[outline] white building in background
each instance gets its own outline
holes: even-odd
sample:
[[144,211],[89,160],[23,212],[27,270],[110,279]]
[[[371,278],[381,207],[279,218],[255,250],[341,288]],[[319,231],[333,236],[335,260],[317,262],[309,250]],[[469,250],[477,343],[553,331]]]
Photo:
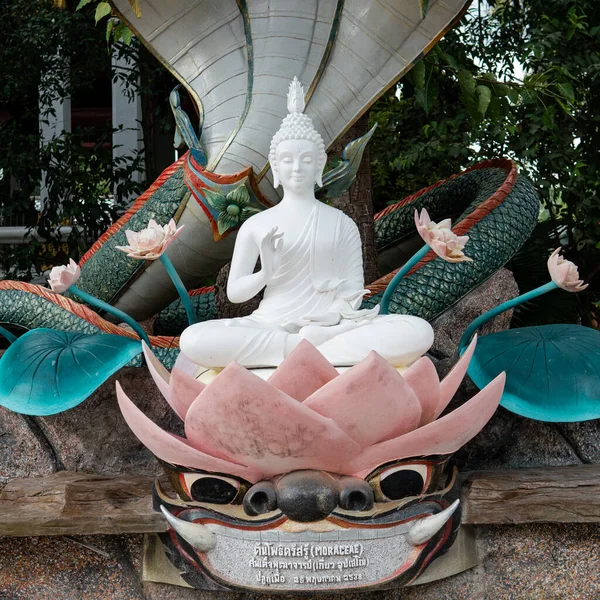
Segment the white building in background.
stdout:
[[[138,65],[133,61],[118,57],[115,51],[111,61],[111,72],[98,78],[98,87],[101,91],[92,93],[83,106],[70,97],[54,99],[50,104],[40,104],[40,142],[42,146],[59,137],[80,127],[110,124],[117,130],[113,133],[111,146],[113,158],[129,155],[136,155],[144,149],[140,95],[126,90],[122,79],[115,75],[126,70],[136,69]],[[27,226],[20,223],[7,223],[0,227],[0,244],[17,244],[26,242]],[[36,200],[36,209],[41,211],[48,200],[48,192],[46,187],[44,174],[42,172],[39,196]],[[140,182],[144,179],[144,172],[136,172],[133,180]],[[64,232],[66,238],[71,228],[66,226]],[[68,68],[64,75],[68,78]]]
[[[122,81],[118,76],[119,72],[137,70],[137,64],[129,57],[119,57],[113,52],[111,63],[113,76],[112,85],[112,127],[119,130],[113,133],[112,140],[112,150],[113,158],[140,153],[144,149],[142,124],[142,108],[140,96],[136,93],[131,97]],[[136,172],[133,177],[135,181],[142,182],[145,173]]]

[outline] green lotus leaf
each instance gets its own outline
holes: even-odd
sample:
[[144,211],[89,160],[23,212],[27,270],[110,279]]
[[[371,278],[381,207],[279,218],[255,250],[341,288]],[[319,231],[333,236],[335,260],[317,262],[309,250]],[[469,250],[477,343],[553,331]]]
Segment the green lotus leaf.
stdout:
[[561,324],[513,329],[480,337],[468,371],[469,376],[479,388],[483,388],[504,370],[507,378],[501,405],[513,412],[532,419],[551,422],[574,422],[600,418],[600,331],[577,325],[565,325]]
[[39,416],[56,414],[77,406],[112,375],[142,351],[140,341],[118,335],[63,332],[39,327],[28,332],[16,340],[6,351],[0,361],[0,405],[18,413]]

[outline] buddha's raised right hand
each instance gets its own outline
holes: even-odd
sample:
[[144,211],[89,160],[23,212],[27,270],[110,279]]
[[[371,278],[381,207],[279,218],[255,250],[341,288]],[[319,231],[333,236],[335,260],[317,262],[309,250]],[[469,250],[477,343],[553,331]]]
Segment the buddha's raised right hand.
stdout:
[[278,227],[275,226],[265,235],[261,242],[259,251],[261,263],[261,270],[266,283],[270,280],[280,267],[283,251],[283,240],[284,232],[277,233]]

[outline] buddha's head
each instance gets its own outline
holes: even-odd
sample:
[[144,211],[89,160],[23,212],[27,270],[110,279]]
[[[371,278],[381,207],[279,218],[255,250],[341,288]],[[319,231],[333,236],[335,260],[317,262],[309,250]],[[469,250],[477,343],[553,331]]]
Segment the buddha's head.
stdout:
[[288,115],[284,118],[281,126],[272,139],[269,154],[269,160],[273,173],[273,177],[275,188],[282,184],[284,191],[288,189],[298,194],[305,193],[312,193],[315,183],[322,187],[322,176],[327,158],[323,139],[313,125],[309,116],[303,113],[304,107],[304,90],[298,79],[294,77],[288,93]]

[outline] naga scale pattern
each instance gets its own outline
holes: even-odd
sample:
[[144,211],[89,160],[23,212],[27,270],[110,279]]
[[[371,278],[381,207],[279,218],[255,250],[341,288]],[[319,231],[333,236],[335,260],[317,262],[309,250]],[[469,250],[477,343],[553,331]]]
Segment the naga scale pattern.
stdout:
[[[443,216],[443,206],[447,213],[460,211],[467,201],[468,205],[452,229],[460,235],[469,234],[469,241],[464,251],[474,261],[453,264],[436,257],[432,251],[398,286],[390,304],[390,312],[416,315],[431,321],[492,275],[507,262],[530,236],[536,224],[539,210],[539,200],[532,183],[524,177],[511,177],[514,167],[511,162],[498,160],[485,163],[405,200],[393,211],[381,213],[375,222],[378,250],[399,241],[403,235],[414,231],[413,209],[427,208],[434,220]],[[365,300],[364,307],[371,307],[380,302],[384,291],[394,272],[368,286],[374,294]]]
[[172,217],[176,219],[178,210],[188,197],[189,191],[184,181],[182,164],[183,159],[179,160],[161,174],[157,180],[132,206],[91,248],[81,260],[81,276],[77,284],[79,288],[112,305],[118,297],[121,290],[147,266],[147,262],[130,258],[123,252],[115,250],[115,246],[127,245],[125,229],[138,231],[146,227],[151,218],[161,225],[167,224]]
[[[157,316],[154,323],[154,330],[157,335],[162,335],[166,336],[171,335],[176,336],[180,334],[187,325],[187,318],[184,307],[180,299],[178,298],[161,311]],[[215,319],[219,317],[215,299],[215,295],[214,286],[194,290],[189,292],[191,302],[198,321],[203,321]]]

